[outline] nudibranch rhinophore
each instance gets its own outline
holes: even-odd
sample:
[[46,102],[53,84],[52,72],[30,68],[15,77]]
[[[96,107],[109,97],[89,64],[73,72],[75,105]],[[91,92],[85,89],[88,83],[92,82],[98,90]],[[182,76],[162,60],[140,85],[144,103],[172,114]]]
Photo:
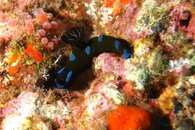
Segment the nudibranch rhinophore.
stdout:
[[72,45],[72,52],[69,57],[69,60],[66,65],[62,67],[56,72],[55,77],[55,81],[57,88],[68,89],[71,83],[75,77],[88,68],[92,65],[92,62],[93,58],[104,52],[114,52],[121,55],[126,59],[130,58],[132,55],[133,49],[126,40],[118,38],[112,37],[113,36],[99,35],[98,37],[94,37],[90,39],[88,43],[85,44],[84,40],[83,39],[83,30],[80,28],[74,28],[67,32],[62,35],[61,40]]

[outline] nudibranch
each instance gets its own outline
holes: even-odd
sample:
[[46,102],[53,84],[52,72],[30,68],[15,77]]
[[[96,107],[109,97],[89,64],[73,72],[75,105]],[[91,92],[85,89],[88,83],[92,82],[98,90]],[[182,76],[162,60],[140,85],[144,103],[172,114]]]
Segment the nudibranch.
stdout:
[[75,77],[88,68],[92,65],[92,62],[93,58],[104,52],[114,52],[118,54],[122,55],[123,58],[127,59],[131,57],[132,55],[133,49],[126,40],[118,38],[112,37],[113,36],[99,35],[98,37],[94,37],[90,39],[88,43],[85,43],[83,39],[83,30],[80,28],[75,28],[68,31],[62,35],[61,40],[66,43],[68,43],[72,45],[72,52],[69,57],[69,60],[66,65],[57,70],[55,76],[55,81],[57,88],[68,89],[71,83]]

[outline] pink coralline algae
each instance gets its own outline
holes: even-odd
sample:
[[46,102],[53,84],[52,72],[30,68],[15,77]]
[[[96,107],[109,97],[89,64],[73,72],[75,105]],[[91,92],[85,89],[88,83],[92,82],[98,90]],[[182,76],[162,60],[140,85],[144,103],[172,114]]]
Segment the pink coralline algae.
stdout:
[[[108,73],[114,73],[120,80],[120,82],[132,82],[134,83],[133,88],[141,90],[144,90],[144,85],[148,80],[150,77],[149,71],[147,69],[143,64],[140,64],[140,66],[136,66],[136,59],[132,58],[126,60],[119,57],[116,57],[112,55],[107,53],[102,53],[104,54],[99,55],[94,62],[95,66],[94,66],[96,74],[97,73],[105,74]],[[116,81],[115,83],[117,83]]]
[[0,22],[6,22],[7,18],[5,14],[3,14],[5,13],[1,11],[0,14]]
[[195,12],[193,8],[190,8],[190,5],[186,4],[185,4],[183,5],[182,5],[175,7],[171,13],[170,12],[170,16],[171,16],[173,21],[170,27],[172,27],[173,31],[176,31],[181,30],[185,32],[186,32],[186,34],[190,37],[194,38],[195,37],[195,33],[194,29],[195,30],[194,26],[195,22],[195,15],[194,11]]
[[32,20],[27,20],[25,24],[25,27],[27,34],[31,34],[30,35],[34,33],[35,32],[34,23],[36,23]]
[[170,14],[170,17],[171,15],[173,21],[175,22],[173,23],[172,23],[174,27],[174,31],[177,31],[180,27],[180,29],[184,29],[188,27],[191,16],[191,12],[187,9],[189,8],[185,6],[178,6],[177,8],[176,6]]
[[8,13],[0,12],[0,31],[1,29],[0,37],[5,38],[3,37],[7,37],[11,39],[15,38],[19,38],[22,33],[23,33],[24,29],[25,28],[20,25],[22,24],[19,24],[19,19],[17,18],[10,18]]
[[115,74],[123,76],[122,75],[125,69],[123,65],[124,65],[125,60],[123,58],[119,57],[117,58],[113,56],[109,53],[104,53],[100,55],[96,58],[95,63],[95,70],[105,73],[108,72],[114,72]]
[[[82,104],[82,112],[80,117],[78,118],[76,118],[76,125],[77,125],[79,129],[83,130],[93,128],[94,130],[105,129],[107,124],[105,123],[107,122],[106,119],[107,115],[106,113],[114,108],[118,105],[123,104],[125,104],[126,100],[124,94],[120,93],[117,89],[117,87],[114,83],[114,79],[115,79],[113,75],[108,75],[105,77],[103,76],[99,78],[92,82],[89,89],[85,92],[85,99],[83,103]],[[106,81],[105,79],[106,77]]]
[[23,116],[28,116],[32,115],[35,111],[34,111],[35,106],[35,102],[38,96],[36,93],[28,92],[24,92],[20,94],[17,98],[10,101],[9,102],[6,107],[2,110],[2,114],[5,116],[8,116],[10,114],[17,114]]

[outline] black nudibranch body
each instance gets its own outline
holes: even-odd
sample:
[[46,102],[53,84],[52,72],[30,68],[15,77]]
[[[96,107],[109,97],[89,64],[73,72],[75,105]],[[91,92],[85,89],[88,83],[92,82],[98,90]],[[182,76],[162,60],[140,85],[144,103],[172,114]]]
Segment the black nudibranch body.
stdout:
[[82,31],[79,27],[78,29],[74,29],[64,34],[61,38],[63,42],[69,43],[73,45],[72,49],[72,53],[69,57],[69,59],[68,63],[57,71],[55,75],[55,80],[57,88],[59,88],[68,89],[70,85],[74,78],[84,70],[90,67],[92,63],[93,58],[104,52],[114,52],[121,55],[123,58],[127,59],[131,57],[132,55],[133,50],[130,46],[127,41],[122,39],[104,35],[101,35],[97,37],[91,38],[87,44],[84,44]]

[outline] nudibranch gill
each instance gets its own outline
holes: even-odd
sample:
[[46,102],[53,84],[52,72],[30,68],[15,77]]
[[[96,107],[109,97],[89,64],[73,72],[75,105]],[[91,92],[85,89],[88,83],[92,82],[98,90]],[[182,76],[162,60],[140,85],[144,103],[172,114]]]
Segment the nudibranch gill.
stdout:
[[72,44],[72,52],[69,57],[69,60],[66,65],[62,67],[58,70],[57,71],[55,75],[55,81],[57,88],[67,89],[69,88],[71,83],[75,77],[88,68],[91,67],[93,58],[104,52],[114,52],[118,54],[122,55],[123,58],[127,59],[131,57],[132,55],[133,49],[126,40],[118,38],[112,37],[113,36],[99,35],[98,37],[94,37],[90,39],[88,43],[85,44],[83,40],[83,33],[82,29],[78,28],[70,30],[62,35],[61,40],[65,42],[65,43],[69,43]]

